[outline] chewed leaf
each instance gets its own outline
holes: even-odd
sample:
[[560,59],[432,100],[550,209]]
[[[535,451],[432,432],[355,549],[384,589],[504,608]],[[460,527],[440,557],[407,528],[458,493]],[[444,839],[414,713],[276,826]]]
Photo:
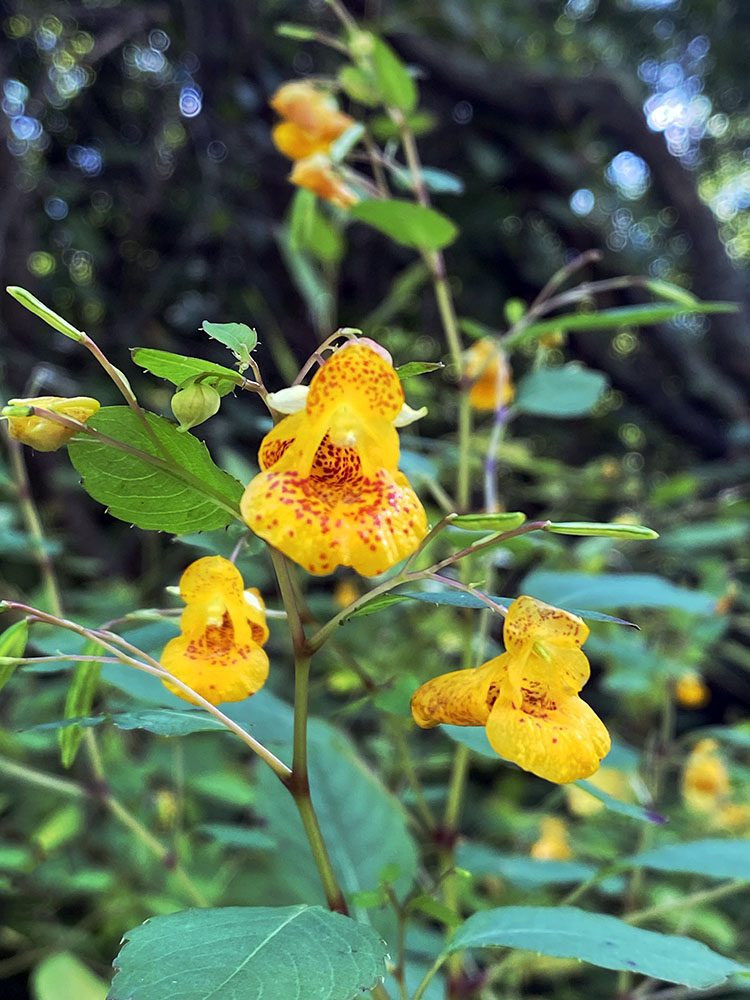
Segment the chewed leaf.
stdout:
[[257,345],[257,334],[255,330],[242,323],[214,323],[207,321],[203,321],[202,328],[209,336],[223,344],[231,350],[238,362],[238,367],[241,372],[249,368],[250,355]]

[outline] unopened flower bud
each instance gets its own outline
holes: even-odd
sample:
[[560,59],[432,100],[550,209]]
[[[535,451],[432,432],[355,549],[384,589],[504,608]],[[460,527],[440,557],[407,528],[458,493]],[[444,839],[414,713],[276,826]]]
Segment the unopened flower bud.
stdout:
[[77,428],[67,426],[31,412],[24,413],[12,412],[24,407],[39,407],[61,416],[84,423],[100,409],[100,403],[95,399],[88,397],[74,397],[70,398],[50,396],[9,400],[8,406],[1,412],[9,421],[8,431],[11,437],[39,451],[48,452],[55,451],[67,443],[77,432]]
[[217,413],[220,406],[221,398],[217,390],[204,382],[195,382],[176,392],[171,401],[172,411],[179,423],[178,431],[185,432],[200,424]]

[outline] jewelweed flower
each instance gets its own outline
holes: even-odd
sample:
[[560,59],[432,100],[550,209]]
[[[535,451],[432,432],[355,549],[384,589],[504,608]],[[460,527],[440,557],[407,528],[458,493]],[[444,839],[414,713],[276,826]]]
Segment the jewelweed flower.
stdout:
[[347,208],[361,200],[355,191],[348,186],[335,170],[333,165],[327,157],[320,155],[316,155],[297,161],[289,177],[290,181],[298,186],[311,191],[320,197],[342,208]]
[[285,120],[274,128],[273,140],[281,152],[293,159],[305,158],[316,152],[327,152],[333,142],[354,124],[354,119],[339,110],[331,95],[306,81],[291,81],[282,85],[275,93],[270,102],[271,107]]
[[509,364],[505,353],[492,338],[482,338],[464,353],[464,364],[463,375],[466,380],[472,383],[469,393],[469,403],[475,409],[481,411],[493,411],[510,403],[514,396],[514,388]]
[[531,846],[530,853],[531,857],[538,860],[567,860],[573,856],[573,852],[568,841],[567,827],[562,819],[554,817],[543,817],[541,824],[541,837]]
[[691,671],[680,676],[675,683],[675,699],[682,708],[691,709],[704,707],[710,700],[710,690],[699,673]]
[[[269,667],[268,657],[261,647],[267,640],[269,634],[265,619],[265,605],[256,588],[245,590],[241,574],[229,560],[219,556],[207,556],[188,565],[180,580],[180,593],[187,605],[180,619],[181,635],[168,642],[161,656],[161,664],[168,671],[213,705],[242,700],[257,692],[265,683]],[[186,701],[196,701],[165,679],[165,687]]]
[[712,739],[703,739],[697,742],[687,759],[682,777],[682,792],[685,803],[692,811],[708,815],[716,813],[722,804],[728,801],[730,794],[730,781],[726,765],[719,751],[717,742]]
[[241,501],[242,516],[254,532],[315,575],[329,574],[338,566],[350,566],[364,576],[378,575],[414,551],[428,530],[425,512],[403,473],[398,471],[400,448],[394,423],[404,407],[403,389],[386,351],[362,338],[339,349],[314,375],[302,409],[283,418],[263,439],[259,452],[260,474],[249,483]]
[[590,631],[578,616],[523,595],[510,604],[504,627],[505,653],[474,669],[456,671],[438,677],[421,686],[412,697],[412,712],[416,723],[426,729],[442,723],[466,726],[484,724],[490,744],[500,756],[549,781],[567,783],[593,774],[610,748],[610,737],[602,721],[577,695],[590,676],[589,663],[581,648]]
[[[26,416],[18,416],[2,413],[9,421],[9,433],[11,437],[39,451],[46,452],[56,451],[65,444],[77,433],[77,429],[65,426],[45,417],[33,414]],[[84,423],[100,409],[100,403],[95,399],[88,397],[71,397],[44,396],[20,399],[11,399],[7,407],[38,406],[60,415]]]

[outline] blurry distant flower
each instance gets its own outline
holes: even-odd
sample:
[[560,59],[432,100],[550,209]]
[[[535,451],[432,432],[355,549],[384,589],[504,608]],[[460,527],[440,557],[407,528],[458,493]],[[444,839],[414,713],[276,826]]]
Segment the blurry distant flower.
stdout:
[[541,825],[541,836],[532,846],[530,850],[531,857],[540,860],[568,860],[574,855],[568,842],[566,825],[563,820],[555,817],[543,817]]
[[493,411],[511,402],[515,394],[509,364],[505,353],[492,338],[485,338],[478,341],[465,352],[463,376],[470,384],[469,401],[472,407],[481,411]]
[[297,161],[289,177],[292,183],[298,186],[311,191],[320,197],[342,208],[347,208],[359,201],[359,197],[343,180],[336,171],[330,160],[326,156],[316,155],[311,157]]
[[336,606],[340,608],[347,607],[361,596],[361,591],[353,579],[346,578],[338,581],[334,589],[333,601]]
[[404,399],[401,384],[386,352],[362,338],[341,348],[315,373],[302,408],[281,420],[264,438],[259,451],[260,474],[249,483],[241,502],[242,516],[255,533],[316,575],[331,573],[338,565],[349,566],[365,576],[378,575],[414,551],[427,532],[426,514],[404,475],[398,469],[400,451],[395,422],[403,410]]
[[280,151],[292,159],[304,158],[316,152],[329,151],[331,144],[354,124],[354,119],[339,110],[332,96],[306,81],[292,81],[281,85],[270,101],[271,106],[284,120],[273,130],[273,139]]
[[[8,430],[11,437],[39,451],[48,452],[57,450],[68,442],[79,431],[73,428],[55,422],[48,418],[32,414],[28,416],[15,416],[5,413],[4,409],[3,416],[7,417],[9,424]],[[71,419],[84,423],[100,409],[100,403],[95,399],[88,397],[76,397],[68,398],[51,396],[9,400],[8,407],[37,406]]]
[[[254,588],[246,591],[240,573],[230,561],[218,555],[200,558],[188,566],[180,579],[180,592],[187,605],[180,619],[181,635],[168,642],[161,656],[161,663],[164,668],[212,704],[243,700],[263,687],[268,673],[269,661],[262,647],[269,635],[265,620],[265,607],[258,591]],[[186,693],[165,679],[164,686],[184,700],[195,701]]]
[[706,705],[710,699],[710,691],[702,677],[697,672],[691,671],[680,676],[675,683],[675,696],[678,704],[682,707],[687,709],[700,708]]
[[577,695],[590,676],[589,663],[581,648],[590,630],[579,617],[525,595],[513,601],[503,626],[506,652],[475,669],[455,671],[435,678],[418,689],[412,699],[412,713],[418,724],[426,729],[442,723],[458,725],[484,725],[492,748],[502,757],[552,782],[565,783],[592,775],[610,748],[609,734],[600,719]]
[[[633,796],[631,786],[628,776],[624,771],[604,765],[588,780],[595,787],[621,801],[633,801]],[[568,808],[576,816],[589,816],[600,812],[605,809],[604,803],[591,794],[584,788],[574,785],[567,785],[564,790]]]
[[693,811],[705,814],[715,814],[722,803],[728,801],[730,792],[730,784],[728,772],[715,740],[711,739],[703,739],[697,743],[687,758],[682,778],[682,793],[687,806]]

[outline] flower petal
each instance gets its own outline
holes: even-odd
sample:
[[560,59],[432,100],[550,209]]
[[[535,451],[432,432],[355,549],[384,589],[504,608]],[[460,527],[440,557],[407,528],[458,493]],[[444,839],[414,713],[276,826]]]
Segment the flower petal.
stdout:
[[460,670],[441,675],[422,685],[413,695],[411,701],[412,716],[421,728],[431,728],[442,723],[462,726],[485,725],[489,715],[491,700],[488,701],[493,683],[501,683],[505,672],[506,654],[492,660],[477,669]]
[[498,698],[492,708],[486,728],[489,741],[493,748],[500,756],[517,764],[522,768],[552,782],[565,783],[588,777],[598,769],[601,760],[610,750],[610,737],[604,725],[588,704],[575,695],[554,703],[534,706],[533,712],[516,706],[505,691]]
[[272,130],[272,140],[281,153],[293,160],[298,160],[306,158],[318,153],[324,153],[328,151],[330,146],[330,141],[307,131],[290,121],[285,121],[276,125]]
[[401,411],[404,401],[402,385],[394,369],[381,355],[365,344],[354,342],[339,349],[317,372],[311,383],[307,401],[307,413],[311,417],[329,413],[343,402],[358,411],[361,416],[393,422]]
[[207,597],[217,592],[225,596],[241,597],[244,589],[244,584],[241,574],[234,564],[221,556],[207,556],[196,560],[187,567],[180,580],[180,594],[186,603],[206,601]]
[[[260,647],[253,643],[238,645],[216,641],[216,636],[208,629],[205,634],[196,639],[183,634],[169,641],[162,654],[161,663],[164,668],[214,705],[243,700],[258,691],[263,685],[268,675],[269,665],[268,657]],[[170,691],[187,701],[196,702],[173,684],[165,680],[164,684]]]
[[505,620],[504,631],[504,639],[507,650],[520,649],[532,642],[550,643],[569,648],[582,646],[589,634],[589,628],[582,619],[568,611],[549,605],[532,597],[524,595],[516,599],[511,605]]

